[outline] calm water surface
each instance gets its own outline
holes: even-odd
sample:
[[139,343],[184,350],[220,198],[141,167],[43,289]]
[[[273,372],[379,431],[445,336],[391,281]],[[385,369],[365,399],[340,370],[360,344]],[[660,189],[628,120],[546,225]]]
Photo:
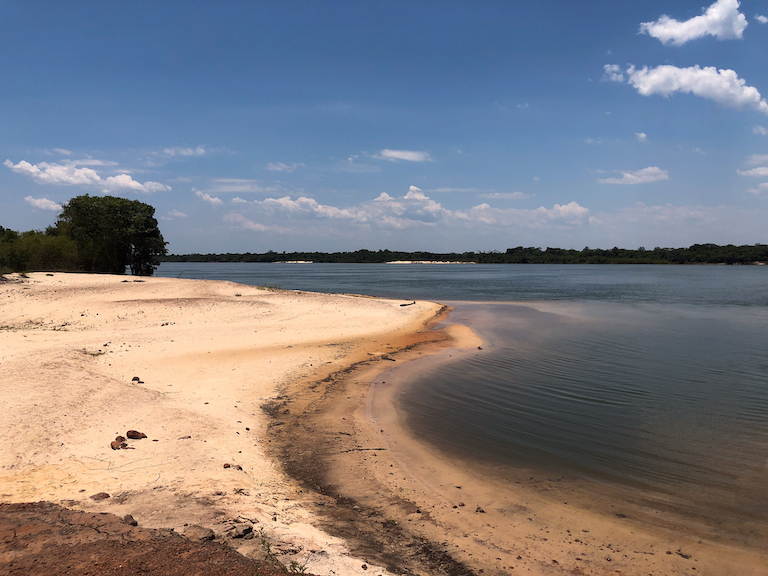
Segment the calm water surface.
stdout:
[[677,508],[702,510],[713,525],[724,521],[768,526],[768,267],[682,266],[397,265],[181,264],[162,264],[157,275],[229,280],[256,285],[278,285],[288,289],[371,294],[406,299],[427,299],[453,303],[452,321],[472,326],[486,341],[485,349],[455,362],[444,364],[410,385],[401,400],[411,430],[447,452],[526,469],[536,469],[640,489]]

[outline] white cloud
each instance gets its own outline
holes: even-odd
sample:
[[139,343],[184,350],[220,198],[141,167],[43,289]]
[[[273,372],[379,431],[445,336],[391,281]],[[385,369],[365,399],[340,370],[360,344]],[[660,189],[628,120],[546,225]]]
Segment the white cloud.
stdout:
[[668,172],[654,166],[635,171],[621,172],[622,176],[621,178],[616,177],[612,178],[599,179],[598,182],[602,184],[610,184],[631,185],[655,182],[669,179]]
[[757,165],[764,164],[768,163],[768,154],[753,154],[748,157],[746,161],[749,165]]
[[640,27],[640,33],[645,33],[660,40],[664,44],[671,43],[677,46],[682,45],[691,40],[710,35],[720,40],[735,39],[742,39],[744,30],[748,24],[745,16],[737,10],[740,4],[738,0],[718,0],[705,10],[703,14],[682,22],[663,14],[657,21],[642,23]]
[[383,159],[391,161],[403,160],[415,162],[422,162],[431,160],[429,152],[418,151],[400,150],[383,149],[379,154],[373,157],[379,159]]
[[768,129],[766,129],[766,127],[759,125],[755,125],[752,129],[753,133],[757,135],[764,135],[762,136],[768,135]]
[[766,182],[758,185],[756,188],[747,190],[751,193],[757,196],[763,196],[768,197],[768,182]]
[[274,171],[288,172],[292,172],[299,167],[303,167],[306,166],[302,163],[293,163],[289,165],[281,162],[275,163],[270,163],[266,166],[267,170]]
[[693,151],[698,154],[705,155],[706,155],[706,152],[702,149],[698,147],[693,147],[692,150]]
[[69,165],[78,166],[117,166],[118,162],[89,158],[79,160],[66,160],[65,164]]
[[587,137],[584,141],[585,143],[590,144],[602,144],[603,142],[603,138],[597,138]]
[[228,222],[238,229],[259,232],[267,232],[265,231],[285,233],[290,231],[289,229],[273,226],[264,225],[250,220],[241,214],[230,212],[223,217],[224,221]]
[[163,149],[163,154],[170,157],[183,156],[200,156],[206,154],[207,150],[201,146],[197,146],[196,148],[180,147],[172,147]]
[[737,170],[737,173],[742,176],[757,177],[768,177],[768,167],[759,167],[748,170],[744,171],[740,170]]
[[516,200],[526,199],[532,196],[525,194],[521,192],[515,191],[517,192],[505,193],[498,192],[492,193],[484,193],[479,195],[480,197],[488,199]]
[[603,81],[622,82],[624,81],[624,76],[619,65],[615,64],[605,64],[604,67],[604,75],[602,79]]
[[195,190],[195,195],[202,200],[209,203],[214,206],[218,206],[224,203],[220,198],[212,196],[207,193],[203,192],[199,190]]
[[768,17],[767,17],[763,15],[755,15],[754,19],[763,24],[767,24],[768,22]]
[[215,178],[210,180],[211,185],[205,191],[216,193],[257,193],[274,191],[275,187],[262,187],[256,180],[248,179],[226,178]]
[[4,165],[15,172],[29,176],[39,183],[59,185],[91,186],[99,188],[103,193],[110,193],[128,190],[144,193],[172,190],[170,186],[150,181],[139,183],[126,174],[121,174],[117,176],[111,176],[104,179],[94,170],[86,167],[78,168],[72,162],[66,165],[42,162],[36,165],[22,161],[15,165],[9,160],[5,160]]
[[169,212],[169,216],[176,218],[185,218],[189,216],[187,214],[180,211],[174,209]]
[[70,150],[61,148],[54,148],[53,151],[61,155],[63,155],[68,156],[73,154],[74,153]]
[[495,226],[505,230],[510,226],[534,228],[550,225],[561,226],[580,225],[586,223],[590,211],[574,202],[549,208],[525,209],[505,209],[493,208],[484,203],[467,210],[450,210],[429,197],[418,187],[410,186],[405,196],[394,196],[384,192],[373,200],[349,207],[339,207],[320,204],[314,198],[302,197],[294,199],[290,197],[270,198],[249,203],[252,208],[271,215],[273,218],[345,221],[357,228],[400,230],[439,226],[448,228],[457,226],[469,229],[478,224],[486,228]]
[[61,205],[47,198],[33,198],[32,196],[28,196],[23,199],[31,205],[36,208],[46,210],[57,211],[62,209]]
[[642,142],[646,142],[647,140],[647,136],[645,133],[639,132],[637,133],[635,133],[635,135],[638,141]]
[[539,176],[535,176],[534,178],[533,176],[533,180],[538,182],[540,179],[540,177]]
[[655,68],[636,69],[631,65],[627,71],[629,78],[628,82],[637,89],[638,93],[644,96],[648,96],[656,94],[668,97],[677,92],[690,93],[700,97],[710,99],[723,106],[738,108],[748,107],[768,114],[768,104],[756,88],[745,85],[745,80],[739,78],[734,70],[695,66],[686,68],[680,68],[669,65],[662,65]]

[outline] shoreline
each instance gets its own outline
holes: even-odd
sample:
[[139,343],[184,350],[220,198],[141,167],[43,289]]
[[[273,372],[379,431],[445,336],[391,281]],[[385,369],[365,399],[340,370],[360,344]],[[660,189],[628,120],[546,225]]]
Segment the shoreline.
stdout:
[[[507,574],[523,571],[534,574],[624,574],[628,575],[665,574],[756,575],[768,572],[768,556],[760,549],[702,539],[692,521],[686,527],[691,533],[679,533],[675,520],[651,516],[642,506],[642,492],[605,486],[605,502],[592,484],[588,494],[571,478],[551,476],[538,471],[518,471],[516,479],[500,478],[496,470],[449,456],[414,437],[403,421],[396,399],[415,372],[427,372],[437,363],[469,353],[481,343],[468,327],[449,325],[442,328],[448,338],[405,350],[396,356],[402,368],[379,365],[360,367],[326,391],[326,400],[302,415],[312,422],[313,435],[325,435],[325,441],[305,442],[301,449],[327,453],[324,465],[302,466],[301,462],[288,466],[292,474],[333,499],[338,510],[330,513],[326,529],[344,536],[358,536],[360,550],[381,547],[381,541],[394,528],[401,543],[382,550],[383,557],[405,562],[414,547],[423,547],[422,556],[433,560],[432,573],[463,574]],[[331,444],[364,448],[330,452]],[[621,508],[612,509],[617,496],[627,496]],[[449,331],[463,331],[458,337]]]
[[[558,478],[541,477],[514,485],[494,480],[488,470],[475,470],[412,437],[399,413],[396,398],[414,370],[428,371],[433,364],[474,352],[485,344],[465,325],[442,324],[451,308],[428,302],[402,307],[399,301],[362,296],[273,290],[221,281],[38,273],[18,285],[0,284],[0,356],[10,387],[0,388],[0,409],[13,416],[0,424],[0,434],[6,441],[0,460],[0,503],[47,499],[77,510],[135,515],[141,526],[187,531],[188,526],[201,525],[248,557],[264,558],[262,539],[232,537],[232,526],[243,525],[262,533],[284,565],[294,560],[314,574],[509,574],[616,574],[765,574],[768,570],[767,556],[663,532],[621,512],[586,509]],[[110,450],[108,441],[131,427],[147,433],[147,440],[129,441],[129,450]],[[91,494],[109,492],[109,499],[91,500]]]
[[[0,457],[0,503],[50,501],[76,510],[134,516],[140,527],[172,529],[181,534],[201,526],[248,557],[279,559],[286,565],[295,560],[313,574],[364,574],[363,561],[351,554],[344,541],[317,529],[314,511],[301,504],[304,491],[267,452],[274,427],[268,410],[282,401],[280,389],[294,382],[309,390],[311,383],[366,357],[371,350],[389,351],[384,343],[414,332],[441,307],[423,300],[402,308],[399,301],[355,296],[273,290],[221,281],[52,273],[37,273],[0,284],[0,355],[6,386],[0,387],[0,435],[5,441]],[[125,449],[109,447],[116,435],[129,436]],[[135,429],[148,437],[133,441],[127,431]],[[369,562],[366,568],[385,575],[384,568]]]

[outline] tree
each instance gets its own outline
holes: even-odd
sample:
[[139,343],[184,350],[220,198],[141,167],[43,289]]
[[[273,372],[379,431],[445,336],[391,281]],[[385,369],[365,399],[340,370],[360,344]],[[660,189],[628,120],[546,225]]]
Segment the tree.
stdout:
[[152,275],[157,265],[157,257],[167,255],[166,243],[159,230],[153,207],[139,201],[110,196],[92,197],[87,194],[73,198],[64,206],[56,224],[57,233],[71,238],[77,246],[79,262],[85,271],[124,274],[127,265],[133,275]]

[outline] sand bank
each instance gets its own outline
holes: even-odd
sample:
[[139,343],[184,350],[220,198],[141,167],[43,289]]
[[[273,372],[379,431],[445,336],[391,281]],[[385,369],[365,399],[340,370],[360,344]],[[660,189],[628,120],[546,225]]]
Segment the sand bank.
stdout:
[[[140,526],[173,528],[182,533],[186,525],[201,525],[223,535],[235,522],[255,524],[272,541],[272,551],[286,560],[295,559],[314,574],[385,574],[376,564],[349,555],[344,542],[317,529],[314,512],[302,504],[302,490],[267,453],[272,433],[280,425],[265,413],[283,405],[280,396],[286,387],[324,379],[328,374],[407,342],[441,306],[425,301],[402,307],[395,301],[363,297],[268,290],[225,282],[115,276],[35,273],[24,279],[0,284],[0,415],[0,502],[51,501],[76,509],[134,515]],[[145,434],[147,439],[127,440],[127,449],[112,450],[110,443],[131,429]],[[244,553],[262,553],[260,538],[236,541]],[[99,501],[89,498],[102,491],[111,497]]]

